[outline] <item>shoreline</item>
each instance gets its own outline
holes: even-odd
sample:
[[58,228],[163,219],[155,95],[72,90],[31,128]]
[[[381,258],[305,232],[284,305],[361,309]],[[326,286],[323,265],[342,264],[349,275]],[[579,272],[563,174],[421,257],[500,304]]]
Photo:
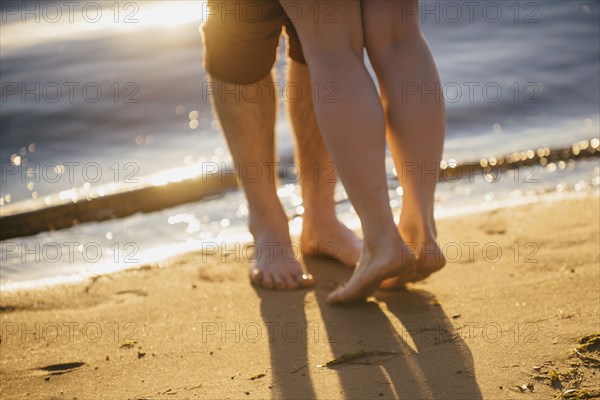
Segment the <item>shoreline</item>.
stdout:
[[[202,200],[212,196],[221,194],[238,186],[237,178],[218,169],[209,174],[200,173],[198,169],[192,174],[193,168],[181,168],[183,176],[193,175],[182,179],[170,177],[159,184],[148,182],[105,194],[102,188],[84,195],[75,191],[75,197],[71,200],[62,200],[51,205],[30,209],[23,209],[23,205],[17,203],[0,207],[0,222],[4,228],[0,231],[0,240],[33,235],[44,232],[66,229],[88,222],[97,222],[130,216],[137,213],[147,213]],[[477,173],[491,173],[517,169],[534,165],[544,166],[548,163],[572,160],[592,159],[600,157],[600,140],[595,137],[584,140],[580,140],[566,147],[556,148],[540,147],[535,150],[527,149],[503,155],[458,163],[454,160],[442,160],[440,168],[440,183],[454,181],[457,177],[471,176]],[[43,204],[40,199],[36,204]],[[283,171],[279,171],[280,179]]]
[[580,339],[598,333],[600,238],[600,200],[596,195],[578,199],[531,204],[440,220],[440,243],[456,243],[463,252],[437,274],[402,291],[379,291],[365,303],[348,306],[329,306],[324,302],[329,291],[349,277],[350,270],[332,262],[304,260],[317,282],[315,289],[281,292],[256,289],[249,284],[244,263],[236,263],[221,254],[206,258],[197,252],[174,258],[163,268],[151,266],[119,272],[76,284],[2,294],[0,301],[2,332],[0,347],[0,397],[8,399],[27,398],[121,398],[144,399],[189,398],[493,398],[552,398],[562,393],[581,396],[598,393],[597,370],[573,351],[583,348]]
[[[186,250],[172,252],[173,254],[162,257],[157,257],[153,260],[138,263],[120,268],[115,268],[103,273],[95,273],[63,275],[39,279],[7,282],[0,284],[0,291],[8,293],[26,290],[44,290],[56,286],[77,284],[103,276],[108,276],[135,269],[144,268],[151,264],[159,265],[164,264],[175,258],[183,257],[187,254],[201,250],[200,242],[195,246],[188,246]],[[512,199],[490,203],[484,203],[477,207],[452,208],[448,214],[435,217],[439,221],[486,213],[494,211],[534,204],[544,204],[586,198],[600,198],[600,194],[597,190],[595,193],[587,192],[553,192]],[[349,227],[355,230],[360,230],[359,224]],[[224,243],[233,243],[234,239],[224,240]],[[234,237],[239,236],[235,233]]]

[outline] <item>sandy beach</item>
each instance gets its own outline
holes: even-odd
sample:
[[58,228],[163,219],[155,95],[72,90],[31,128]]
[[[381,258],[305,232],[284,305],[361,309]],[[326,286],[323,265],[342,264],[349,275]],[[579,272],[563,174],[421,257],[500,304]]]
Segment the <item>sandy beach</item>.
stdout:
[[348,306],[331,306],[325,303],[328,292],[350,276],[351,271],[328,260],[304,260],[318,283],[314,289],[284,292],[256,289],[248,283],[246,262],[233,255],[188,254],[161,264],[101,277],[83,283],[1,294],[0,393],[1,399],[67,399],[292,398],[513,399],[590,398],[600,396],[600,336],[600,320],[600,226],[600,200],[594,195],[585,198],[533,204],[443,220],[439,224],[439,239],[449,266],[425,281],[399,291],[379,291],[365,303]]

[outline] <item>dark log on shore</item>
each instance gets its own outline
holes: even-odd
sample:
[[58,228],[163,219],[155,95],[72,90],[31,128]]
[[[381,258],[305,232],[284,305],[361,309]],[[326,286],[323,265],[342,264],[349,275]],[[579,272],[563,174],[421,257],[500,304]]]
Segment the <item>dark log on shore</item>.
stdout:
[[[86,199],[3,216],[0,217],[0,240],[37,234],[42,232],[69,228],[81,223],[127,217],[136,213],[146,213],[201,200],[211,196],[218,195],[237,187],[236,178],[231,174],[216,173],[208,176],[201,176],[177,182],[172,182],[162,186],[151,186],[90,199]],[[493,157],[472,162],[455,163],[443,162],[440,171],[440,182],[451,182],[478,173],[492,173],[534,165],[544,166],[550,163],[596,157],[600,156],[600,147],[598,138],[576,142],[570,147],[554,149],[545,148],[526,150],[499,157]]]

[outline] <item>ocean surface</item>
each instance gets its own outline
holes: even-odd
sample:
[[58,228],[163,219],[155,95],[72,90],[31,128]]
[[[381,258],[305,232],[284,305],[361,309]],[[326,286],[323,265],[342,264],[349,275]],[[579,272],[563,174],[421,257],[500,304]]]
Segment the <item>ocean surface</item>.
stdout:
[[[1,2],[0,67],[0,162],[1,166],[0,205],[4,210],[37,208],[94,194],[128,190],[143,182],[158,184],[173,180],[210,162],[219,165],[232,162],[217,122],[213,116],[207,94],[207,76],[203,68],[201,27],[207,16],[207,1],[78,2],[74,7],[67,2]],[[448,109],[448,125],[444,160],[469,161],[531,149],[568,146],[577,141],[599,137],[600,115],[600,2],[596,1],[424,1],[420,10],[421,21],[440,70]],[[247,209],[243,193],[237,189],[204,201],[152,213],[98,223],[85,223],[71,229],[2,241],[0,280],[3,289],[30,287],[44,283],[63,282],[161,260],[176,254],[250,238],[246,231]],[[538,200],[546,196],[598,193],[600,166],[596,158],[508,172],[496,180],[481,176],[438,185],[436,213],[441,218],[466,212]],[[301,228],[302,201],[297,183],[283,182],[278,192],[291,218],[291,230],[297,234]],[[282,160],[292,160],[293,141],[282,97],[277,124],[278,152]],[[357,218],[340,184],[336,196],[341,220],[358,228]],[[402,198],[388,154],[391,207],[399,210]],[[285,89],[285,44],[282,39],[276,69],[279,78],[278,95]]]

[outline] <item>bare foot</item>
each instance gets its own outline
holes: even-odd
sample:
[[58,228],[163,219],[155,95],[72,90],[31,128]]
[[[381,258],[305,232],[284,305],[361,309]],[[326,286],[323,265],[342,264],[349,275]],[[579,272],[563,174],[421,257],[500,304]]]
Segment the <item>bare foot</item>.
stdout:
[[255,285],[268,289],[289,290],[312,286],[314,282],[312,275],[308,274],[297,259],[290,241],[289,237],[283,239],[268,235],[264,235],[259,238],[255,238],[255,263],[251,265],[249,270],[251,282]]
[[432,239],[430,239],[422,243],[407,242],[407,246],[417,255],[417,259],[416,274],[413,276],[399,276],[387,279],[381,283],[380,288],[390,290],[402,288],[408,283],[420,281],[425,279],[445,266],[446,261],[444,256],[436,241]]
[[365,246],[361,259],[350,280],[345,284],[339,287],[328,296],[328,302],[332,304],[339,303],[347,303],[361,300],[373,293],[378,287],[383,280],[396,276],[409,277],[414,274],[416,260],[414,256],[400,238],[398,234],[397,237],[387,237],[370,248]]
[[304,256],[318,259],[318,257],[327,257],[336,259],[344,265],[354,269],[360,258],[362,247],[362,240],[357,237],[356,234],[336,219],[329,223],[325,221],[317,225],[313,225],[307,222],[303,227],[301,239],[301,251]]

